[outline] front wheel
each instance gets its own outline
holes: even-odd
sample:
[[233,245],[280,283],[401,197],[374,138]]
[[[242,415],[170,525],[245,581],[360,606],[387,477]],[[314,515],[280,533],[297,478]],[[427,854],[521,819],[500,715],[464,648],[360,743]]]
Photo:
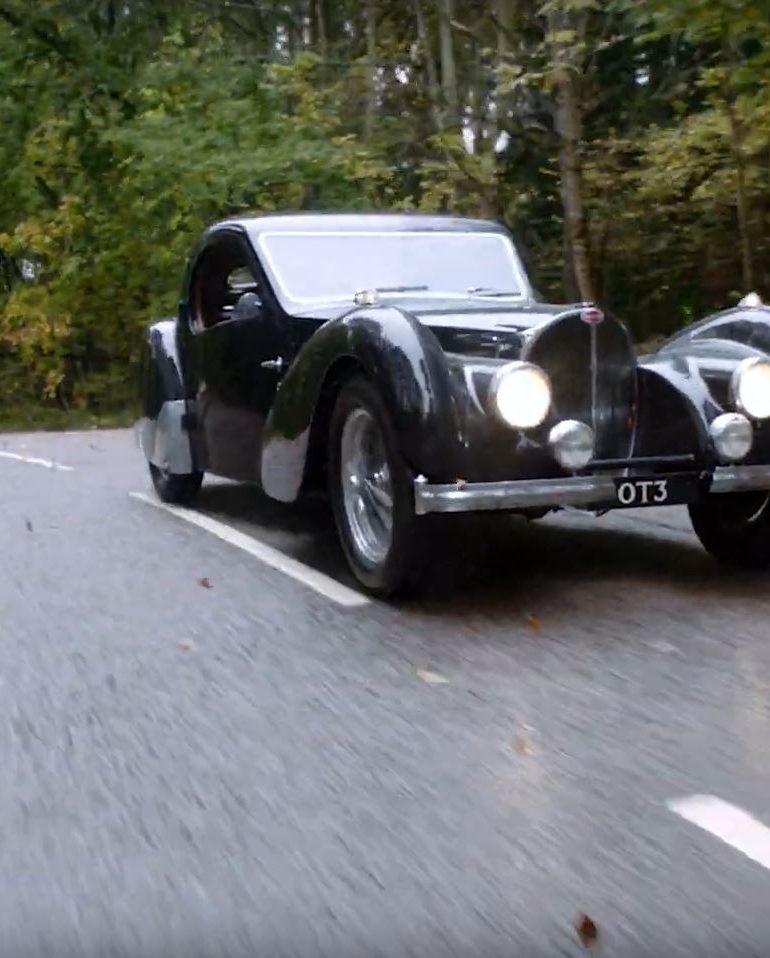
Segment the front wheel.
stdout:
[[173,474],[151,463],[148,463],[151,478],[154,487],[161,501],[172,504],[189,504],[195,499],[200,489],[203,478],[203,472],[196,472],[188,474]]
[[339,393],[331,419],[328,440],[328,471],[330,496],[337,529],[346,558],[356,578],[366,591],[379,597],[391,597],[422,579],[427,552],[426,537],[417,535],[417,526],[423,522],[415,517],[412,478],[400,452],[396,431],[379,391],[367,379],[355,378],[344,385]]
[[689,513],[694,530],[706,551],[723,564],[737,568],[751,570],[762,570],[770,567],[770,494],[763,492],[710,494],[701,501],[689,507]]

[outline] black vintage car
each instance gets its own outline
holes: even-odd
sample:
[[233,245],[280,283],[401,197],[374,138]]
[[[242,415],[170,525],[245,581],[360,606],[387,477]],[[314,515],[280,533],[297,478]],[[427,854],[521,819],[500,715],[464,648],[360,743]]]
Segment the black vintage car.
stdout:
[[770,310],[752,301],[709,317],[677,334],[653,355],[638,358],[625,325],[593,304],[553,305],[538,301],[507,230],[484,220],[410,214],[293,214],[235,219],[207,229],[189,260],[178,315],[147,327],[140,440],[158,496],[174,504],[193,501],[205,472],[258,484],[269,498],[292,503],[306,490],[327,488],[344,553],[363,589],[386,596],[418,580],[429,552],[428,532],[436,514],[499,509],[537,517],[570,505],[596,513],[617,508],[687,504],[695,530],[706,549],[721,561],[751,568],[770,565]]

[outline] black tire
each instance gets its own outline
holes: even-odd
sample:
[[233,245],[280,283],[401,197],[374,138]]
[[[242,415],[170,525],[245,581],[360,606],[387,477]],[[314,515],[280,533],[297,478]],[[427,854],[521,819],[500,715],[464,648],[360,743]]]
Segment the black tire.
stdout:
[[[338,535],[348,563],[357,580],[365,591],[380,598],[401,596],[421,586],[424,576],[429,550],[428,530],[425,519],[416,517],[414,510],[413,477],[401,454],[397,434],[390,415],[378,389],[367,378],[355,377],[344,384],[337,397],[329,425],[327,471],[330,497]],[[383,560],[375,564],[367,560],[358,547],[346,513],[341,475],[342,435],[345,424],[353,412],[362,408],[373,418],[381,433],[392,489],[392,528],[389,547]]]
[[770,494],[763,492],[710,494],[701,501],[689,507],[690,518],[695,532],[706,551],[725,566],[748,570],[764,570],[770,566]]
[[180,505],[192,503],[198,495],[203,479],[203,472],[198,472],[187,474],[172,474],[148,462],[150,473],[154,488],[159,497],[163,502]]

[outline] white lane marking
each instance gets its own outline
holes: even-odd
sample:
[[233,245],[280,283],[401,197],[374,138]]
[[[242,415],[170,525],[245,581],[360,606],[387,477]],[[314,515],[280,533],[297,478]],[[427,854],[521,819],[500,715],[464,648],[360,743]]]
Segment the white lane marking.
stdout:
[[711,795],[695,795],[688,797],[667,801],[669,809],[683,818],[708,832],[739,851],[758,864],[770,870],[770,829],[742,809]]
[[366,596],[309,567],[274,548],[202,513],[164,503],[150,495],[140,492],[128,493],[132,498],[158,508],[201,528],[258,559],[267,565],[291,577],[338,604],[347,607],[359,607],[369,604],[371,600]]
[[4,451],[0,451],[0,458],[4,458],[35,465],[39,465],[52,470],[63,471],[73,471],[73,467],[49,460]]

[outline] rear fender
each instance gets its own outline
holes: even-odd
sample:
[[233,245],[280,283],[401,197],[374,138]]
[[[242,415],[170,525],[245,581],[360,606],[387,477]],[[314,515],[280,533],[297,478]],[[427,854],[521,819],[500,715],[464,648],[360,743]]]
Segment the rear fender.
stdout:
[[[357,310],[325,324],[304,344],[281,382],[265,427],[261,466],[261,483],[265,492],[278,501],[292,502],[299,496],[308,468],[314,422],[326,417],[339,385],[340,369],[347,375],[357,368],[376,384],[390,410],[406,461],[415,472],[454,474],[459,433],[454,399],[446,359],[435,335],[410,315],[390,306]],[[325,450],[325,442],[320,442],[318,451]]]
[[136,425],[137,442],[149,462],[174,474],[187,474],[204,469],[204,457],[197,426],[194,397],[190,395],[180,356],[177,338],[177,322],[173,319],[164,319],[147,326],[143,349],[141,393],[143,414]]

